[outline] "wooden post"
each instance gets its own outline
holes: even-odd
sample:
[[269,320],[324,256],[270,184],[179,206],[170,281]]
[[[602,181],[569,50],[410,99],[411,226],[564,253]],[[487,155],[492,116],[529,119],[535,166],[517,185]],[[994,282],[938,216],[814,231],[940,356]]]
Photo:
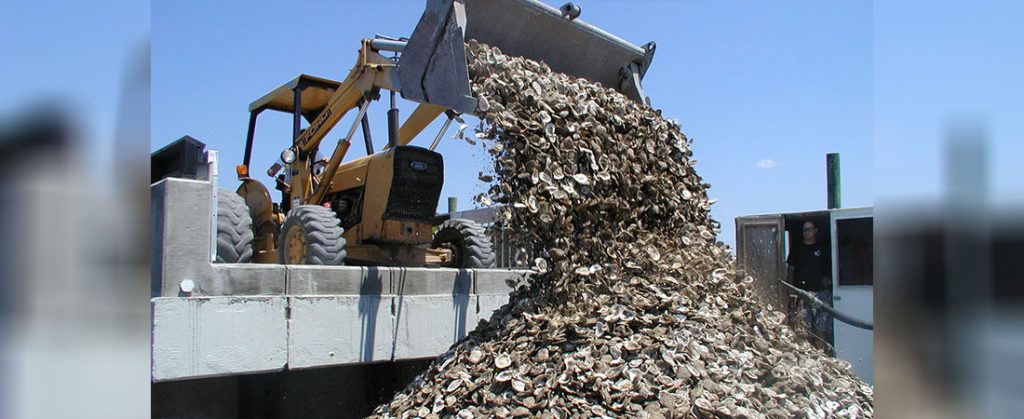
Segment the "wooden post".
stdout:
[[827,208],[832,209],[841,208],[840,167],[840,158],[838,153],[828,153],[826,156],[827,172]]

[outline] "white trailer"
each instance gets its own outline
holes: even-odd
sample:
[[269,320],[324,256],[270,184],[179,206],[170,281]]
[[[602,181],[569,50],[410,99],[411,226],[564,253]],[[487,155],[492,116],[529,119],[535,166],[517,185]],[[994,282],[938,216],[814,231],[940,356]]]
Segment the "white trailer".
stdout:
[[[791,245],[801,240],[800,228],[805,221],[814,221],[819,227],[821,236],[819,241],[828,245],[830,252],[833,297],[831,303],[836,310],[857,319],[873,323],[873,207],[864,207],[746,216],[736,218],[736,249],[737,263],[757,279],[758,289],[768,302],[783,310],[788,310],[791,306],[786,288],[778,282],[786,277],[787,267],[785,261]],[[831,341],[837,357],[850,362],[855,373],[866,382],[873,383],[872,357],[873,351],[873,332],[833,320],[833,332]]]

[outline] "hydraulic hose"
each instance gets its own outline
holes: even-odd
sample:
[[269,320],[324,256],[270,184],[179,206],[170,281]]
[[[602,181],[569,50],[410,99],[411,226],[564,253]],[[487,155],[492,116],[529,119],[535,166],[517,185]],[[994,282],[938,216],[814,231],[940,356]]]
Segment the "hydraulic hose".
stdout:
[[867,322],[848,315],[837,310],[830,305],[816,298],[813,293],[800,289],[784,281],[780,280],[778,281],[788,287],[803,298],[806,299],[816,306],[821,308],[832,315],[834,318],[852,326],[867,330],[873,330],[873,323]]

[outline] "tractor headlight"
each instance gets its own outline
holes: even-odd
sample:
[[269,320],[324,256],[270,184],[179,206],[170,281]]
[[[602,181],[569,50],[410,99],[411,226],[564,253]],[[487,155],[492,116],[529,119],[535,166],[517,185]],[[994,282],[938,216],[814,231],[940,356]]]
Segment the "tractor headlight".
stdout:
[[280,156],[280,158],[284,163],[289,164],[293,163],[296,158],[296,154],[292,148],[288,148],[283,150]]

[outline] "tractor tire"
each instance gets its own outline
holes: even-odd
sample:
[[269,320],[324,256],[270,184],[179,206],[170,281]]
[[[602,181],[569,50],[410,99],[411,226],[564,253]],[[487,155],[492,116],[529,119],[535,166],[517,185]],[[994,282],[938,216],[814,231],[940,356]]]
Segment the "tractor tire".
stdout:
[[252,221],[249,209],[244,199],[235,192],[224,188],[219,188],[217,196],[217,251],[215,259],[217,263],[247,263],[251,261],[253,254],[253,248],[254,234],[252,226]]
[[450,262],[441,265],[445,267],[466,268],[494,268],[496,259],[492,247],[492,242],[481,225],[473,221],[465,219],[451,219],[442,223],[433,237],[432,248],[448,248],[452,250],[454,259]]
[[344,265],[344,261],[347,255],[345,249],[346,241],[342,236],[344,231],[334,211],[326,207],[315,205],[300,205],[291,210],[283,225],[279,236],[278,251],[279,261],[284,264],[331,265],[339,266]]

